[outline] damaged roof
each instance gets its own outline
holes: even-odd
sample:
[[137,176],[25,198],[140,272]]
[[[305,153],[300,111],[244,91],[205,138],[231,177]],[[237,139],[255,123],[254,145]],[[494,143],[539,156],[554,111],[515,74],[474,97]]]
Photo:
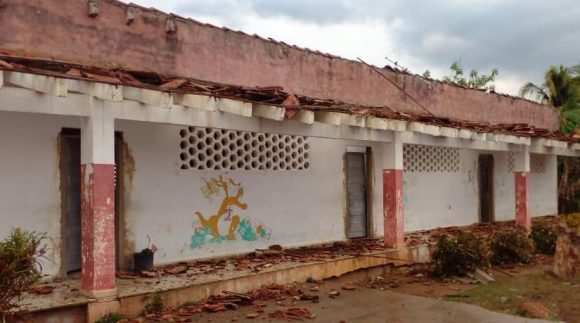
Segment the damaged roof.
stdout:
[[465,129],[483,133],[506,134],[533,138],[538,137],[558,140],[575,143],[580,143],[580,134],[571,135],[536,127],[523,123],[505,123],[495,124],[440,117],[428,114],[400,112],[389,106],[364,106],[335,100],[314,98],[294,93],[288,93],[281,86],[252,87],[218,83],[179,76],[167,76],[152,72],[114,68],[108,69],[104,68],[29,56],[20,56],[4,51],[0,51],[0,70],[7,70],[66,78],[86,80],[111,84],[132,86],[176,93],[188,93],[240,100],[256,103],[281,106],[286,107],[286,117],[290,118],[298,110],[337,112],[347,113],[358,116],[370,116],[394,120],[411,121],[459,129]]

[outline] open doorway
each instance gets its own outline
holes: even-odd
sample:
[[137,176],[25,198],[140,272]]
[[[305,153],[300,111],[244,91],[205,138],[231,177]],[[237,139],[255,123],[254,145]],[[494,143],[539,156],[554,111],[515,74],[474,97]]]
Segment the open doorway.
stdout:
[[347,234],[348,238],[361,238],[368,237],[369,226],[368,215],[368,155],[366,147],[350,147],[346,154],[345,160],[346,164],[347,212]]
[[494,206],[493,191],[494,193],[493,184],[494,162],[493,155],[485,154],[487,155],[480,155],[478,163],[479,174],[478,178],[479,180],[480,222],[483,223],[490,223],[494,221]]
[[[61,226],[62,245],[61,258],[61,271],[64,276],[74,276],[79,274],[81,269],[81,180],[80,176],[81,156],[81,135],[79,129],[63,128],[60,134],[60,152],[61,204],[62,215]],[[116,200],[115,207],[116,249],[117,268],[119,268],[119,250],[120,246],[119,242],[121,234],[122,226],[120,225],[122,198],[122,173],[122,133],[115,133],[115,162],[116,166],[115,189],[115,196]]]

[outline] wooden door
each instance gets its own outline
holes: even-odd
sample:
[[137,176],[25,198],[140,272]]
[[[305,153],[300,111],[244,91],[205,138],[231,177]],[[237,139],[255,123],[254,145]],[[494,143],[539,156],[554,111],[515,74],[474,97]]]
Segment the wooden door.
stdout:
[[479,155],[479,184],[480,206],[480,222],[485,223],[490,223],[494,221],[494,211],[493,188],[493,177],[494,161],[492,155]]

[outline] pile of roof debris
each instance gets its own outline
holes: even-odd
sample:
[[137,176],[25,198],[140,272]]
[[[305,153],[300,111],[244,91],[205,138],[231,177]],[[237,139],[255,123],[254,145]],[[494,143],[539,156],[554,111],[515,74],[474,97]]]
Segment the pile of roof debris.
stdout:
[[[252,307],[251,312],[245,315],[245,319],[270,318],[282,319],[290,321],[308,319],[314,319],[316,316],[307,308],[298,306],[298,302],[302,301],[315,302],[319,302],[319,296],[306,293],[294,286],[290,285],[279,285],[274,284],[267,285],[247,293],[237,293],[225,291],[218,295],[212,296],[201,302],[194,304],[185,305],[176,310],[170,309],[164,309],[158,312],[145,315],[145,319],[149,321],[157,321],[190,322],[193,315],[203,313],[214,313],[239,310],[242,307]],[[276,301],[276,304],[285,309],[278,309],[269,313],[265,313],[266,301]]]
[[580,134],[568,135],[555,131],[539,128],[526,124],[494,124],[438,117],[427,114],[399,112],[387,106],[372,107],[356,105],[329,99],[320,99],[289,93],[279,86],[257,87],[237,86],[182,77],[170,76],[164,76],[153,72],[129,70],[118,68],[105,69],[105,68],[23,56],[17,56],[12,53],[4,51],[0,53],[0,69],[9,70],[67,78],[82,79],[105,83],[133,86],[177,93],[186,93],[207,95],[286,107],[286,118],[290,118],[300,109],[315,111],[343,112],[359,116],[372,116],[389,119],[407,121],[413,121],[460,129],[468,129],[478,132],[508,134],[527,137],[540,137],[576,143],[580,143]]
[[148,278],[157,278],[167,275],[183,275],[195,280],[195,276],[213,274],[222,275],[227,271],[237,271],[248,270],[254,272],[260,272],[276,265],[291,263],[305,263],[327,261],[348,256],[357,256],[375,251],[385,250],[382,240],[372,239],[362,239],[348,242],[337,242],[327,245],[308,247],[303,247],[292,249],[284,249],[278,245],[273,245],[266,249],[257,249],[253,252],[243,256],[236,258],[183,262],[158,268],[154,271],[143,271],[139,273],[123,272],[121,271],[117,272],[117,278],[126,279],[136,279],[141,277]]

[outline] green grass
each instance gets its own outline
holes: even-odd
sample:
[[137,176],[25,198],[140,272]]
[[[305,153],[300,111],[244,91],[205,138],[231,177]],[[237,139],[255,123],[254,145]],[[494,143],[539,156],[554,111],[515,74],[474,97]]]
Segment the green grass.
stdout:
[[[559,280],[551,275],[547,274],[542,270],[538,270],[525,274],[514,277],[500,277],[496,279],[496,282],[485,285],[479,285],[466,291],[459,295],[448,297],[448,300],[467,303],[480,306],[494,311],[507,313],[514,315],[522,315],[520,308],[521,304],[527,301],[539,302],[551,310],[554,315],[550,318],[556,320],[562,319],[569,322],[580,322],[580,279],[569,281]],[[504,302],[501,301],[503,296]]]

